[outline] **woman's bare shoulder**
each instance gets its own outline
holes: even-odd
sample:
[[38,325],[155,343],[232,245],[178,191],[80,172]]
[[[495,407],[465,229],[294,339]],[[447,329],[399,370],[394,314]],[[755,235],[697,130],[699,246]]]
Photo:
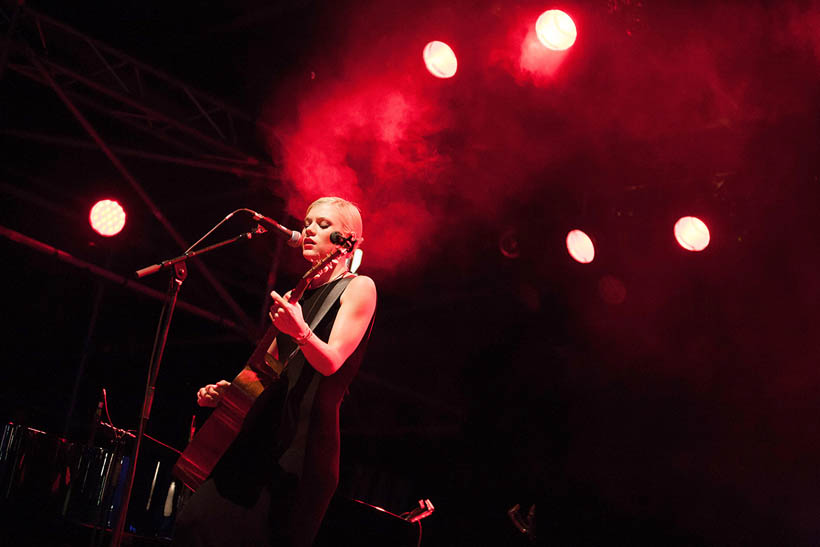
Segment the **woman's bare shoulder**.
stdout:
[[343,298],[347,297],[351,297],[356,300],[375,300],[376,296],[376,288],[375,283],[372,278],[364,275],[358,275],[351,280],[343,294]]

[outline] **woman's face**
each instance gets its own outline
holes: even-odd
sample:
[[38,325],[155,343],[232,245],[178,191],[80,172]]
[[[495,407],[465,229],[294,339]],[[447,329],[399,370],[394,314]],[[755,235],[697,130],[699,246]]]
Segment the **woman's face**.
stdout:
[[337,232],[344,233],[339,210],[334,206],[329,204],[318,204],[311,208],[306,214],[302,231],[303,238],[302,242],[303,256],[311,262],[316,262],[326,256],[338,247],[330,241],[330,233]]

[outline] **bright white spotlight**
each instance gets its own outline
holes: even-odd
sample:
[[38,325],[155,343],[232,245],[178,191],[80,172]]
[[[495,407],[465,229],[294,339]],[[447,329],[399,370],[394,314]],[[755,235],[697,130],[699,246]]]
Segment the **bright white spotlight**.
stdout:
[[675,237],[678,243],[685,249],[691,251],[702,251],[709,245],[710,239],[710,233],[705,223],[696,217],[690,216],[680,218],[675,224],[674,229]]
[[91,209],[89,216],[89,221],[93,229],[102,236],[110,237],[119,233],[125,225],[126,215],[123,209],[117,201],[105,199],[97,202]]
[[562,51],[568,49],[575,43],[577,36],[577,29],[571,17],[561,10],[548,10],[541,14],[538,18],[535,25],[536,34],[540,42],[549,49],[557,51]]
[[574,229],[567,234],[566,241],[567,249],[572,258],[578,262],[584,264],[590,263],[594,260],[595,252],[594,245],[590,237],[584,232],[578,229]]
[[448,45],[440,41],[431,41],[425,47],[423,51],[423,59],[428,70],[433,76],[444,79],[454,76],[457,70],[457,60],[454,52]]

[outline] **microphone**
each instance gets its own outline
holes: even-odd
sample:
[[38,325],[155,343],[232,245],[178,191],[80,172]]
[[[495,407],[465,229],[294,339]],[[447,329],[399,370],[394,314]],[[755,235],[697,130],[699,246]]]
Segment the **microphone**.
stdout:
[[289,238],[287,244],[292,247],[298,247],[301,245],[302,237],[300,232],[288,229],[278,223],[272,219],[252,210],[247,210],[252,213],[254,220],[263,224],[267,227],[279,232]]

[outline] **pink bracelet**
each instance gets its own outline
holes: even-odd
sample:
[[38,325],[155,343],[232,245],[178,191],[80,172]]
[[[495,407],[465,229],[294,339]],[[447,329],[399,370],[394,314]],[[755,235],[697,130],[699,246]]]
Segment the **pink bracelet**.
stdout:
[[308,327],[307,333],[298,337],[294,337],[293,339],[296,344],[300,346],[305,344],[311,336],[313,334],[312,330]]

